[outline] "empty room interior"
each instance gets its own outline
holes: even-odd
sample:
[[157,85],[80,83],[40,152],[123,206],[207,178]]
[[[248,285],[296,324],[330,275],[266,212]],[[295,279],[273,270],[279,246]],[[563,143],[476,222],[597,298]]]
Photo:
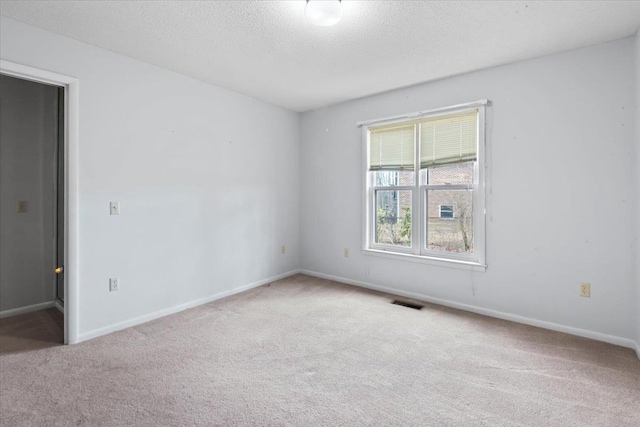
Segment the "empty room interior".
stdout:
[[292,0],[288,1],[0,1],[0,426],[379,426],[640,426],[640,1],[406,1]]

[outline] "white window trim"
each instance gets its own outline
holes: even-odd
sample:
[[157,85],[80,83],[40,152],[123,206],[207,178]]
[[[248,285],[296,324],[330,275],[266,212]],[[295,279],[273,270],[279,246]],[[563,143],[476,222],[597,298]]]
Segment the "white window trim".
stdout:
[[[363,152],[362,163],[362,172],[366,178],[363,182],[362,203],[363,211],[362,250],[364,254],[400,260],[478,271],[486,271],[486,203],[486,186],[485,175],[487,162],[486,155],[486,105],[490,102],[486,99],[468,103],[357,123],[362,129]],[[368,173],[369,145],[369,127],[375,125],[398,123],[405,121],[438,116],[471,109],[478,109],[478,161],[475,162],[473,192],[474,253],[470,255],[464,254],[444,253],[437,251],[432,251],[420,247],[426,240],[425,222],[418,220],[418,226],[412,227],[412,247],[409,248],[375,243],[375,228],[372,222],[375,217],[374,192],[376,188],[374,184],[372,174]],[[413,187],[397,186],[385,187],[386,190],[398,190],[405,189],[412,190],[412,212],[419,214],[418,218],[423,218],[426,207],[426,187],[417,181]],[[420,170],[420,157],[416,156],[416,172]],[[419,146],[419,140],[416,134],[416,145]]]

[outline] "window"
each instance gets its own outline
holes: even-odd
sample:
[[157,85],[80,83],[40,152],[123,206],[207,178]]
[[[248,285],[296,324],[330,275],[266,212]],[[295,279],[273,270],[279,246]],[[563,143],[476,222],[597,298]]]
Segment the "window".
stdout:
[[366,145],[366,196],[364,249],[381,253],[408,255],[418,259],[448,261],[484,266],[484,117],[486,100],[460,107],[453,107],[421,114],[414,114],[405,118],[371,122],[363,125]]
[[439,205],[439,217],[442,218],[449,218],[453,219],[454,217],[454,210],[453,205]]

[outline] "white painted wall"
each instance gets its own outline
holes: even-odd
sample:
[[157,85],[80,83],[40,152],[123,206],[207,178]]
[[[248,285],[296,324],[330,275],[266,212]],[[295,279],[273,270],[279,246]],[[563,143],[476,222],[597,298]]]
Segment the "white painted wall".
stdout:
[[[53,301],[54,297],[54,209],[55,151],[57,135],[57,88],[0,75],[0,266],[0,312]],[[19,199],[27,202],[27,212],[18,213],[17,206]]]
[[[635,224],[632,207],[636,189],[632,181],[634,122],[634,39],[630,38],[602,45],[503,66],[370,97],[305,113],[301,117],[301,149],[302,179],[301,214],[302,267],[306,270],[412,293],[619,337],[629,343],[634,336],[634,285],[631,279],[634,270],[633,231]],[[488,108],[487,271],[483,273],[372,257],[360,253],[362,225],[361,195],[363,188],[361,134],[355,122],[483,99],[488,97],[494,105]],[[592,298],[578,297],[579,282],[591,282]],[[350,258],[343,257],[344,247],[352,249]]]
[[[80,222],[79,331],[81,339],[102,330],[219,293],[224,292],[296,269],[299,264],[299,119],[296,113],[132,59],[2,17],[0,24],[0,54],[3,59],[79,78],[79,200]],[[119,275],[121,290],[113,293],[108,292],[108,279]],[[113,200],[121,201],[121,216],[109,216],[109,203]],[[280,247],[287,245],[286,255],[280,255]]]

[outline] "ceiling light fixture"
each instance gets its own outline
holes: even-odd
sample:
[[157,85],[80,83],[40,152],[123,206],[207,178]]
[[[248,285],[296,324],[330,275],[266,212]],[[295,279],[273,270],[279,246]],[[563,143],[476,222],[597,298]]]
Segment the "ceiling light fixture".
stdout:
[[309,22],[318,26],[332,26],[339,22],[342,16],[342,9],[341,0],[306,0],[307,2],[305,14]]

